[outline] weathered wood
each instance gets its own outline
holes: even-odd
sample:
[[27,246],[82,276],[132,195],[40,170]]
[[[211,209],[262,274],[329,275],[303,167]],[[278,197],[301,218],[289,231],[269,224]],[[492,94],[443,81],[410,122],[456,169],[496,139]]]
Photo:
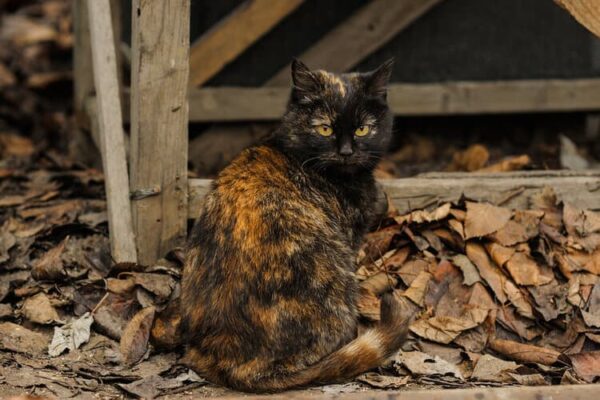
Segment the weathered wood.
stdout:
[[110,0],[87,0],[88,13],[92,51],[94,83],[97,90],[97,116],[99,131],[99,138],[104,170],[112,257],[117,262],[137,262],[134,234],[132,224],[131,207],[129,197],[129,185],[127,168],[117,72],[116,53],[111,22]]
[[600,37],[600,2],[596,0],[555,0],[555,2],[564,8],[581,24],[597,36]]
[[[375,51],[435,5],[442,0],[378,0],[369,2],[355,13],[327,34],[305,52],[298,57],[312,68],[316,68],[341,72],[349,70],[367,56]],[[288,86],[291,81],[289,64],[268,81],[267,86]]]
[[96,132],[92,129],[90,119],[85,109],[86,98],[94,93],[91,47],[86,0],[72,0],[72,6],[73,10],[74,36],[73,62],[74,78],[74,96],[73,101],[76,125],[72,138],[69,142],[69,154],[76,160],[84,164],[101,168],[101,158],[99,152],[99,142],[91,134]]
[[[579,80],[530,80],[483,82],[457,82],[422,84],[393,84],[389,86],[388,99],[391,110],[397,115],[440,115],[527,112],[546,112],[600,109],[600,79],[581,79]],[[289,87],[277,87],[245,88],[239,87],[220,87],[193,90],[189,92],[190,110],[190,120],[195,122],[224,121],[272,120],[279,119],[284,112],[289,95]]]
[[240,399],[249,400],[300,400],[335,399],[356,400],[505,400],[509,399],[530,400],[586,400],[595,398],[600,388],[599,384],[591,385],[570,385],[527,387],[522,386],[504,387],[479,387],[460,389],[426,389],[394,391],[386,390],[371,390],[352,393],[345,392],[341,395],[333,395],[329,393],[321,393],[317,391],[292,391],[282,394],[264,395],[235,394],[220,398],[224,400],[236,400]]
[[226,65],[233,60],[299,6],[304,0],[287,0],[283,1],[261,0],[247,0],[230,14],[198,39],[193,45],[190,54],[190,85],[199,87],[215,75]]
[[[461,196],[476,200],[489,202],[512,208],[523,209],[528,207],[530,196],[546,186],[553,187],[559,200],[570,202],[579,207],[594,210],[600,210],[600,171],[577,172],[573,171],[530,171],[524,172],[486,174],[482,173],[441,173],[427,174],[412,178],[379,180],[395,205],[402,214],[414,209],[426,208],[442,202],[459,200]],[[204,196],[210,188],[211,179],[194,179],[189,181],[189,218],[197,218]]]
[[136,236],[139,262],[148,265],[185,240],[186,234],[187,199],[187,140],[188,106],[186,97],[189,67],[189,40],[190,2],[186,0],[153,1],[149,0],[133,0],[132,11],[132,41],[131,152],[131,187],[133,206],[134,229]]

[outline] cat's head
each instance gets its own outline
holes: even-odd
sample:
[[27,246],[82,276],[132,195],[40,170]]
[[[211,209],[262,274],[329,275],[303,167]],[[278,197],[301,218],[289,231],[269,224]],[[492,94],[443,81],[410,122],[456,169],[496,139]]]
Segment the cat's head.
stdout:
[[282,128],[277,134],[278,143],[288,152],[302,162],[304,166],[322,170],[333,170],[344,173],[354,173],[363,170],[372,170],[384,154],[390,142],[393,118],[386,101],[387,88],[393,61],[386,62],[374,71],[363,73],[335,74],[320,70],[312,71],[300,61],[294,60],[292,64],[293,85],[290,101],[282,122]]

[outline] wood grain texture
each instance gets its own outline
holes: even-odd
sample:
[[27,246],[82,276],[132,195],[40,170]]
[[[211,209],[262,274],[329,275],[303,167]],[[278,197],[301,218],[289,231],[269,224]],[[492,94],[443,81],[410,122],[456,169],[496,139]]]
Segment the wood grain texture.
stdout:
[[335,395],[304,390],[290,391],[283,394],[257,395],[237,394],[221,397],[221,400],[327,400],[339,398],[346,400],[504,400],[508,399],[531,400],[576,400],[593,399],[600,387],[597,383],[587,385],[569,385],[529,387],[525,386],[503,387],[481,387],[449,390],[433,388],[413,389],[407,389],[399,391],[387,390],[368,390],[352,393],[345,392],[341,395]]
[[[437,173],[427,174],[412,178],[379,180],[401,214],[416,209],[430,207],[443,202],[459,200],[462,195],[470,199],[489,202],[511,208],[524,209],[528,207],[530,196],[547,186],[553,187],[559,200],[568,201],[579,207],[594,210],[600,210],[600,171],[532,171],[526,172],[484,174],[480,173]],[[211,180],[205,179],[194,179],[189,181],[189,218],[197,218],[204,196],[210,188]]]
[[230,14],[199,38],[192,46],[190,54],[190,85],[199,87],[215,75],[226,65],[232,61],[299,6],[304,0],[287,0],[283,1],[263,0],[247,0]]
[[137,242],[139,262],[148,265],[176,246],[183,244],[186,236],[187,188],[188,105],[186,97],[189,67],[189,38],[190,0],[134,0],[132,11],[132,69],[131,122],[131,190],[133,198],[133,216]]
[[129,196],[129,183],[125,151],[116,56],[111,18],[110,0],[87,0],[93,67],[94,84],[97,90],[97,114],[100,148],[102,155],[105,180],[112,257],[117,262],[137,262],[132,222],[131,207]]
[[[312,68],[340,72],[348,71],[367,56],[375,51],[431,8],[442,0],[374,0],[369,2],[346,20],[337,26],[297,58]],[[287,65],[268,81],[267,86],[288,86],[291,82],[290,65]]]
[[[391,84],[388,93],[388,100],[391,110],[397,115],[441,115],[528,112],[545,112],[600,109],[600,79],[581,79],[579,80],[530,80],[483,82],[455,82],[424,84]],[[221,121],[246,121],[275,120],[280,118],[285,110],[289,95],[289,89],[285,87],[244,88],[240,87],[219,87],[191,90],[189,94],[190,106],[190,120],[196,122]]]
[[581,24],[597,36],[600,37],[600,1],[594,0],[555,0],[555,2],[565,9]]

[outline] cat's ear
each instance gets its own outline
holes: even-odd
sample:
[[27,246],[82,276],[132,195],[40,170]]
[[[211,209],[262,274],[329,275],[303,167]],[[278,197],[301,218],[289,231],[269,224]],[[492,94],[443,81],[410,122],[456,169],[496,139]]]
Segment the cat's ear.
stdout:
[[387,95],[387,88],[390,78],[394,62],[394,58],[388,60],[382,64],[376,69],[366,74],[365,81],[365,89],[368,94],[377,97],[381,97],[385,99]]
[[310,94],[315,92],[319,89],[320,83],[315,74],[303,63],[297,59],[293,59],[291,67],[293,86],[293,94],[296,99],[310,98]]

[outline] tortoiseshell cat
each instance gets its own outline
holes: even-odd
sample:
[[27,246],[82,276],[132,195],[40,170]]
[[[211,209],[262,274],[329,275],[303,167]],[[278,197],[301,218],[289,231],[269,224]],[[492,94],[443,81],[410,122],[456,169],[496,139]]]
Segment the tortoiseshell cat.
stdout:
[[407,319],[399,312],[400,302],[390,294],[383,295],[381,324],[356,338],[358,284],[354,275],[357,252],[363,235],[377,214],[378,194],[372,172],[387,147],[391,137],[392,117],[386,102],[386,89],[392,65],[391,60],[372,72],[337,75],[322,71],[311,71],[298,60],[292,63],[293,88],[290,101],[281,125],[270,140],[242,152],[217,178],[191,234],[184,273],[181,302],[183,337],[187,344],[186,364],[211,381],[245,391],[269,392],[313,384],[344,381],[380,365],[398,349],[407,332]]

